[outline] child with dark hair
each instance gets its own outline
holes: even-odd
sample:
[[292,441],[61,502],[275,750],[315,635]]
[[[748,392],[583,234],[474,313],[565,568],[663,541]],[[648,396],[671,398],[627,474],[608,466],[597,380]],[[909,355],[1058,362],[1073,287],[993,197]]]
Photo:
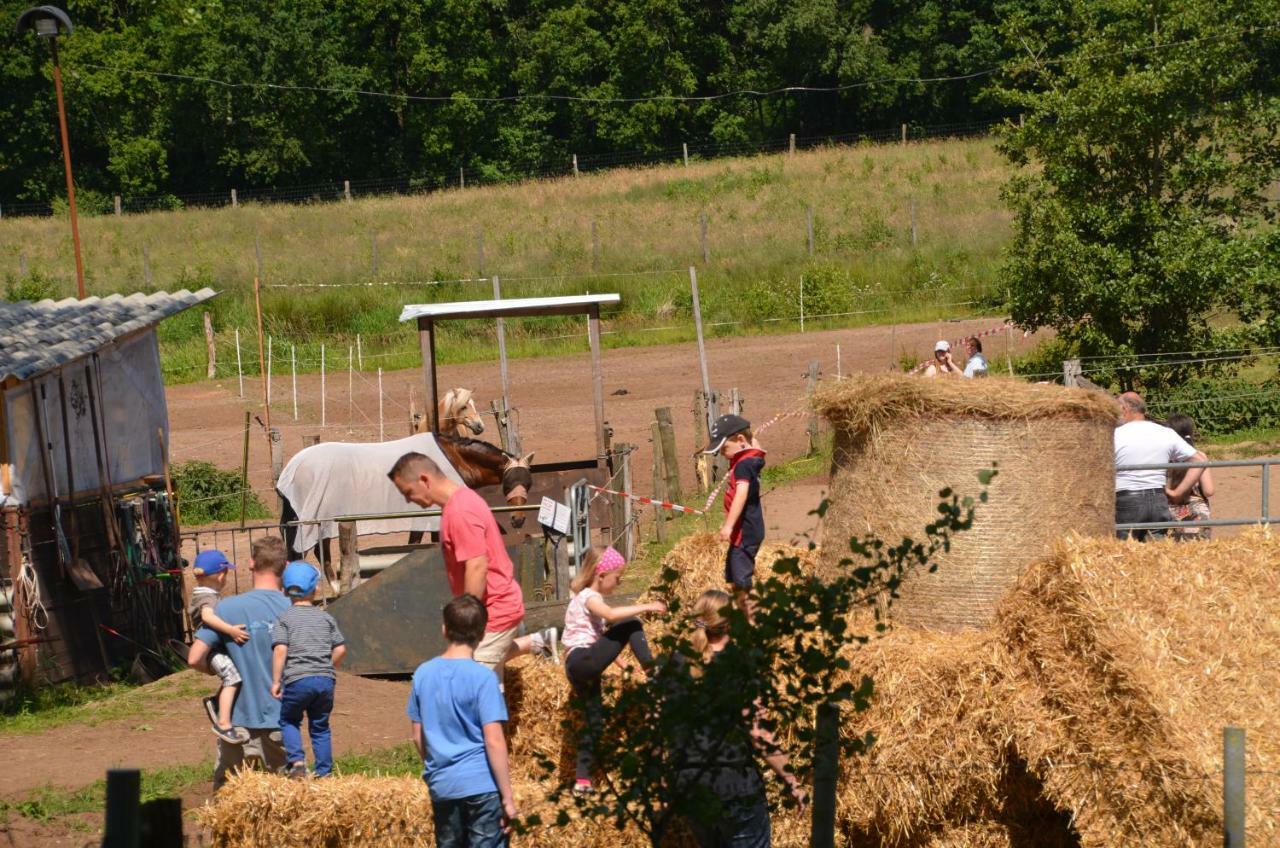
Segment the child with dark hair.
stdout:
[[[1210,501],[1216,491],[1210,468],[1205,468],[1199,478],[1188,489],[1184,484],[1187,473],[1185,469],[1174,469],[1169,471],[1166,489],[1171,514],[1174,520],[1187,523],[1187,527],[1171,530],[1171,535],[1177,540],[1206,540],[1212,537],[1212,528],[1195,526],[1196,522],[1206,521],[1211,518]],[[1165,425],[1173,430],[1193,447],[1198,436],[1195,420],[1186,414],[1175,413],[1166,420]]]
[[422,664],[415,672],[407,708],[415,746],[424,763],[423,776],[431,796],[437,848],[507,846],[507,824],[517,815],[509,774],[508,752],[502,724],[509,718],[494,672],[474,660],[474,651],[484,637],[488,618],[484,604],[471,594],[461,594],[449,602],[443,610],[443,630],[448,646],[441,656]]

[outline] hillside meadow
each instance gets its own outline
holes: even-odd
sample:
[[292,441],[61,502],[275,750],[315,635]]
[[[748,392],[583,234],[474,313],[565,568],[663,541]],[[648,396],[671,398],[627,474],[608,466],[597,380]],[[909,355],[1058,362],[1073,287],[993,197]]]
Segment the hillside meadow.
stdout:
[[[261,251],[264,319],[279,369],[288,368],[288,345],[296,346],[299,370],[316,370],[322,342],[330,367],[344,364],[357,334],[366,357],[387,368],[412,365],[418,358],[411,331],[396,321],[402,304],[491,297],[490,275],[500,275],[504,297],[615,291],[622,295],[622,310],[606,316],[607,343],[614,346],[679,340],[692,336],[687,266],[698,266],[703,312],[711,333],[795,331],[800,313],[802,276],[806,325],[833,326],[959,317],[1002,306],[1005,296],[993,287],[1000,251],[1008,239],[1009,219],[998,192],[1009,171],[989,138],[874,146],[866,145],[584,174],[579,177],[335,203],[242,206],[81,218],[87,288],[91,294],[210,286],[224,293],[210,306],[221,350],[219,373],[234,367],[234,329],[241,333],[246,374],[257,371],[252,292],[256,243]],[[11,291],[74,294],[73,262],[66,219],[0,219],[0,272]],[[509,349],[517,356],[576,350],[586,336],[580,324],[553,318],[508,323]],[[205,353],[200,314],[167,321],[162,330],[166,368],[175,380],[202,377]],[[446,324],[439,353],[443,362],[492,356],[494,331],[489,324]],[[809,256],[808,209],[813,209],[813,255]],[[707,258],[703,258],[701,218],[706,215]]]

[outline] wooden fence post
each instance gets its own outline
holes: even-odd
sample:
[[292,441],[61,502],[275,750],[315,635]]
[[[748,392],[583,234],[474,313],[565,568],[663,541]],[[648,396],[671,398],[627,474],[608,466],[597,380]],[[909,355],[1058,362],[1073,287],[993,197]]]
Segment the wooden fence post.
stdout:
[[[655,421],[651,426],[651,439],[653,447],[653,498],[660,501],[669,500],[669,496],[665,490],[665,467],[661,432],[659,423]],[[655,529],[655,537],[658,543],[664,543],[666,538],[665,527],[666,511],[656,507],[654,511]]]
[[691,300],[695,323],[696,337],[702,387],[704,393],[710,401],[711,393],[702,324],[699,292],[696,269],[692,265],[689,269],[691,292]]
[[343,596],[354,589],[359,581],[360,573],[360,560],[358,548],[357,523],[352,521],[339,522],[339,552],[340,556],[339,569],[340,592]]
[[1082,376],[1082,369],[1081,360],[1077,359],[1063,360],[1063,385],[1066,387],[1074,387],[1078,385],[1078,378]]
[[703,212],[700,217],[700,236],[703,265],[709,263],[708,223],[708,217],[706,212]]
[[[811,411],[807,430],[809,443],[809,455],[817,453],[819,437],[819,427],[817,413]],[[819,379],[819,365],[816,360],[810,362],[807,377],[807,395],[811,401]]]
[[[635,507],[631,498],[623,498],[623,522],[622,553],[625,560],[629,561],[634,558],[635,546],[635,530],[633,524],[633,511]],[[634,450],[634,445],[624,443],[620,446],[623,450],[622,455],[622,483],[621,490],[628,493],[632,492],[633,482],[631,471],[631,455]]]
[[[718,391],[713,391],[708,394],[707,414],[709,428],[722,413],[720,405],[720,395]],[[711,457],[713,484],[722,479],[728,468],[728,460],[718,453]]]
[[152,271],[149,256],[149,245],[145,244],[142,247],[142,258],[144,282],[148,289],[152,286]]
[[460,165],[459,170],[459,185],[460,189],[465,189],[465,174],[464,167]]
[[664,462],[664,473],[667,498],[672,501],[678,501],[680,497],[679,468],[671,408],[667,407],[655,408],[655,416],[658,425]]
[[597,220],[593,217],[591,221],[592,260],[592,272],[598,271],[600,247],[599,242]]
[[344,180],[343,184],[343,188],[344,198],[347,203],[351,202],[352,198],[349,180]]
[[572,163],[573,175],[576,179],[579,175],[578,159],[576,153],[572,155]]
[[807,240],[808,256],[813,257],[815,253],[814,216],[814,210],[812,205],[807,207]]
[[241,477],[240,528],[244,528],[246,524],[247,496],[249,490],[248,477],[248,464],[249,458],[251,411],[246,410],[245,415],[243,433],[243,447]]
[[905,145],[907,142],[908,132],[908,128],[906,123],[902,123],[901,128],[901,144]]
[[291,377],[291,383],[293,414],[293,420],[298,421],[298,401],[297,384],[296,361],[296,345],[290,344],[290,351]]
[[244,388],[242,362],[240,339],[238,328],[235,328],[235,339],[236,357],[237,371],[239,386],[239,398],[244,399]]
[[730,396],[730,413],[740,416],[743,415],[744,404],[740,389],[735,387],[731,389]]
[[695,448],[697,452],[695,456],[695,480],[700,490],[705,491],[710,490],[712,483],[712,470],[710,458],[701,452],[709,439],[708,426],[707,398],[702,389],[695,390],[693,412],[694,420]]
[[913,249],[917,247],[918,241],[917,216],[917,200],[913,197],[910,204],[910,233],[911,245]]
[[485,277],[485,255],[484,232],[482,227],[477,230],[476,242],[477,258],[477,276],[481,278]]
[[1246,809],[1245,762],[1245,729],[1236,727],[1223,727],[1223,746],[1224,774],[1223,782],[1224,848],[1245,848],[1245,813]]
[[371,255],[371,275],[376,277],[378,273],[378,247],[377,234],[370,235]]
[[206,379],[213,379],[216,375],[216,348],[210,312],[203,312],[203,321],[206,341],[207,353],[207,368]]
[[106,796],[103,846],[110,848],[136,848],[140,843],[140,812],[141,772],[136,769],[109,769],[106,775]]
[[120,217],[122,213],[122,200],[120,195],[114,195],[114,212],[116,217]]
[[687,170],[689,162],[688,146],[687,142],[683,143],[682,142],[683,161],[683,165]]
[[[273,490],[276,485],[283,468],[282,434],[278,428],[273,427],[268,431],[269,441],[271,475]],[[283,501],[277,493],[277,512],[283,508]]]
[[796,136],[794,132],[789,135],[789,155],[795,156],[796,148]]
[[839,770],[839,713],[836,706],[828,702],[822,702],[817,709],[814,748],[814,793],[811,816],[811,834],[810,845],[814,848],[834,848],[837,789]]
[[[620,540],[620,535],[626,521],[624,506],[626,499],[615,496],[609,496],[610,522],[610,543],[616,545]],[[607,487],[614,490],[623,490],[624,469],[623,469],[625,443],[613,443],[608,449],[614,460],[615,471],[611,477]]]
[[237,191],[234,187],[230,191],[230,195],[231,205],[234,209],[238,207],[238,202]]

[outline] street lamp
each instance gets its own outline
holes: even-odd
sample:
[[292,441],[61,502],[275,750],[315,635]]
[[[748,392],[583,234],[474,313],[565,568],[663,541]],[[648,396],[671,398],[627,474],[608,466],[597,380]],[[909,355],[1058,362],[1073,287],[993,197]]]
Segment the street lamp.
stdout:
[[61,75],[56,42],[59,35],[72,33],[73,26],[69,16],[62,10],[52,6],[44,5],[25,10],[18,18],[15,32],[20,35],[30,29],[38,37],[48,41],[52,55],[53,73],[58,111],[74,252],[76,268],[78,297],[82,299],[86,297],[78,224],[68,133],[63,96]]

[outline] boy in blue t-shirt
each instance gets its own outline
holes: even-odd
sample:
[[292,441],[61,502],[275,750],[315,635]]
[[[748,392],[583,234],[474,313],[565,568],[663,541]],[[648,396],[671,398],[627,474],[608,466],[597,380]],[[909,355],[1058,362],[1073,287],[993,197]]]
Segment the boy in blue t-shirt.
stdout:
[[442,655],[423,664],[415,672],[406,711],[412,723],[412,739],[425,764],[423,774],[431,796],[437,848],[495,848],[508,845],[508,823],[517,815],[510,782],[507,746],[502,723],[509,717],[494,672],[473,659],[474,650],[484,636],[488,615],[482,602],[468,593],[456,597],[443,609],[444,633],[449,645]]

